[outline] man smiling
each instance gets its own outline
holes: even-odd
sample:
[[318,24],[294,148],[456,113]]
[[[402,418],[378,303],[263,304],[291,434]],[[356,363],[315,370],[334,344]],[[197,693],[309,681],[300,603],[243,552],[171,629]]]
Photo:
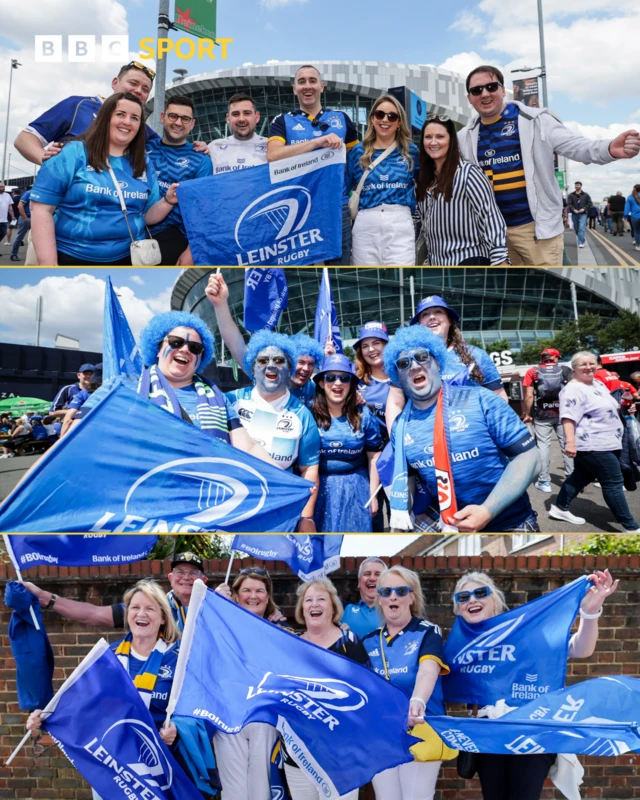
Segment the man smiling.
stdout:
[[360,564],[358,575],[358,588],[360,596],[358,603],[346,605],[341,623],[346,623],[353,632],[361,639],[369,633],[379,628],[382,624],[382,619],[375,604],[377,593],[378,579],[387,566],[379,557],[369,557]]

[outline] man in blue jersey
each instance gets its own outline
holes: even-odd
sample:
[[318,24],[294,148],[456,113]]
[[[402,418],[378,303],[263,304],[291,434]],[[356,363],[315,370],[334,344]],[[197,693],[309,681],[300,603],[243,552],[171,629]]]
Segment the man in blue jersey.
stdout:
[[88,389],[95,368],[94,365],[86,363],[81,366],[77,373],[78,382],[74,384],[64,386],[58,393],[52,402],[49,413],[49,417],[61,418],[66,415],[70,403],[77,394],[83,390]]
[[[325,109],[322,105],[321,99],[325,86],[317,69],[310,65],[304,65],[298,69],[294,77],[293,92],[299,103],[299,109],[275,117],[270,128],[267,149],[267,158],[269,162],[304,154],[320,148],[340,149],[344,146],[349,150],[359,142],[356,129],[346,112]],[[351,222],[348,210],[348,197],[345,184],[343,195],[342,218],[342,253],[340,258],[325,262],[329,265],[349,265],[351,260]]]
[[[165,110],[159,117],[163,128],[163,136],[147,141],[146,152],[156,170],[158,181],[164,194],[172,184],[212,175],[212,165],[208,153],[196,152],[193,145],[186,139],[195,126],[194,105],[191,98],[183,96],[173,96],[167,99]],[[162,257],[161,266],[192,265],[186,232],[179,205],[176,205],[164,220],[151,228],[151,234],[159,243]]]
[[471,71],[465,80],[469,102],[478,113],[458,134],[460,150],[463,158],[483,168],[493,186],[497,204],[505,219],[510,260],[513,265],[562,266],[563,240],[562,195],[555,175],[554,158],[555,153],[585,164],[606,164],[616,159],[631,158],[640,153],[640,133],[634,130],[625,131],[612,140],[592,140],[573,134],[545,109],[533,108],[516,101],[507,104],[503,73],[496,67],[484,64]]
[[[526,490],[536,474],[539,464],[534,438],[507,403],[493,393],[473,386],[451,386],[443,397],[449,400],[443,404],[444,432],[453,480],[455,498],[459,511],[452,515],[459,532],[489,531],[494,532],[539,530]],[[424,518],[424,530],[439,530],[438,492],[435,463],[437,457],[435,431],[436,405],[442,388],[441,371],[445,364],[446,352],[440,339],[420,325],[399,330],[384,351],[384,366],[393,383],[401,386],[410,402],[395,421],[390,435],[395,454],[399,446],[407,464],[417,470],[433,501]],[[400,442],[396,435],[401,422],[406,433]]]
[[379,557],[368,557],[361,563],[358,572],[358,588],[361,599],[356,603],[346,605],[342,616],[341,623],[346,625],[361,639],[383,625],[383,619],[376,604],[378,580],[383,571],[387,569],[387,565]]

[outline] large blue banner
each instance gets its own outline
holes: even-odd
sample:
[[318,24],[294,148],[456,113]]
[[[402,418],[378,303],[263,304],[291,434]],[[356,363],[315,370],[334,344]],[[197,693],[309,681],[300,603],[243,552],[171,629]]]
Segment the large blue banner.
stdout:
[[291,534],[287,535],[255,536],[256,535],[234,537],[231,549],[239,550],[262,560],[284,560],[302,580],[309,581],[322,577],[340,567],[340,552],[343,535],[323,535]]
[[104,800],[132,800],[138,798],[148,800],[202,800],[202,796],[187,777],[159,736],[152,718],[131,679],[105,641],[101,640],[52,701],[54,709],[43,726],[53,737],[63,753]]
[[134,338],[127,320],[111,282],[109,275],[106,280],[104,310],[103,353],[103,379],[105,383],[112,378],[118,375],[140,375],[143,367],[141,355]]
[[115,565],[129,563],[145,559],[156,543],[158,535],[127,535],[88,534],[69,536],[31,535],[9,535],[5,536],[9,554],[16,569],[22,570],[39,565],[50,565],[68,567]]
[[407,734],[408,699],[403,692],[362,665],[310,643],[255,615],[205,587],[198,580],[194,587],[177,667],[174,691],[180,694],[174,714],[207,719],[224,733],[236,733],[250,722],[261,721],[279,727],[288,752],[323,796],[331,800],[368,782],[377,772],[414,759],[407,749],[418,741]]
[[7,532],[163,533],[229,532],[293,532],[313,487],[310,482],[263,462],[174,417],[118,382],[78,425],[41,459],[37,466],[0,507],[0,530]]
[[509,706],[517,706],[564,687],[570,630],[578,614],[581,601],[591,585],[585,576],[517,608],[481,622],[469,624],[458,615],[445,644],[445,660],[452,672],[442,679],[445,701],[486,705],[503,698]]
[[510,754],[568,753],[598,756],[617,756],[629,751],[640,751],[640,679],[623,676],[607,676],[586,681],[547,694],[495,720],[477,718],[430,716],[428,722],[451,747],[471,752]]
[[341,339],[340,329],[330,284],[328,269],[325,267],[323,271],[315,317],[314,332],[314,337],[320,344],[324,348],[329,336],[335,347],[337,353],[342,353],[343,349]]
[[339,257],[342,251],[342,226],[341,219],[345,164],[345,149],[335,150],[320,148],[310,153],[250,168],[185,182],[177,190],[182,215],[196,265],[262,266],[309,265]]
[[262,329],[274,330],[277,324],[283,309],[287,307],[288,289],[284,268],[273,268],[269,269],[245,269],[244,316],[243,325],[246,330],[252,333]]

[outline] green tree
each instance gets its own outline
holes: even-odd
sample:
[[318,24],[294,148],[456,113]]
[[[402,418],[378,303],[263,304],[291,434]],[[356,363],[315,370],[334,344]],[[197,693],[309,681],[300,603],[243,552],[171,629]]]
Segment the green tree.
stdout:
[[204,559],[219,558],[226,558],[231,555],[230,542],[231,537],[205,534],[196,534],[192,535],[172,535],[160,536],[157,543],[149,555],[149,559],[170,560],[177,554],[188,551],[195,553]]
[[612,320],[605,325],[599,336],[599,352],[604,353],[619,350],[625,351],[640,346],[640,317],[637,313],[623,310]]
[[545,349],[554,346],[555,342],[554,338],[548,339],[538,339],[534,342],[525,344],[522,348],[516,355],[515,360],[517,364],[538,364],[540,360],[540,354]]
[[640,535],[636,534],[620,535],[613,536],[602,534],[596,534],[587,537],[579,543],[564,549],[561,554],[570,555],[616,555],[635,554],[640,552]]
[[483,343],[478,339],[474,337],[468,337],[470,338],[465,338],[465,342],[469,345],[481,348],[483,348]]
[[491,342],[492,343],[487,344],[486,349],[489,352],[498,352],[511,349],[509,341],[505,338],[501,338]]
[[345,346],[343,350],[343,354],[353,361],[355,360],[355,350],[350,346]]

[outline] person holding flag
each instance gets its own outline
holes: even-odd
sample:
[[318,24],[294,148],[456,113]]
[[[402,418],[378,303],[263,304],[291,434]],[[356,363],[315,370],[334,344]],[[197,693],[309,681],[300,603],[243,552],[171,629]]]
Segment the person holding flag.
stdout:
[[413,521],[409,514],[409,495],[407,483],[407,464],[417,470],[433,500],[424,515],[424,531],[454,530],[462,532],[486,531],[539,531],[535,513],[531,507],[526,489],[533,479],[539,464],[534,438],[512,409],[493,393],[471,386],[450,386],[440,378],[446,368],[447,352],[441,339],[420,325],[399,330],[384,350],[384,366],[392,382],[400,386],[408,399],[407,405],[394,423],[391,434],[394,462],[391,496],[391,528],[412,529]]
[[378,488],[379,480],[375,465],[382,443],[378,423],[368,406],[357,406],[357,379],[351,361],[341,353],[326,357],[321,369],[313,378],[318,390],[312,408],[312,414],[317,424],[321,440],[320,461],[320,484],[314,514],[316,531],[329,533],[360,532],[371,531],[372,517],[377,511],[377,499],[375,495],[368,509],[367,500]]
[[[556,761],[556,754],[547,752],[529,753],[524,757],[518,754],[503,754],[495,753],[477,753],[476,766],[481,785],[484,800],[539,800],[545,779]],[[471,572],[462,576],[455,586],[453,598],[453,612],[471,627],[500,615],[507,610],[504,594],[489,575],[479,572]],[[586,579],[592,584],[579,605],[580,620],[578,629],[570,638],[568,644],[568,658],[589,658],[594,652],[598,636],[598,620],[602,613],[604,601],[616,591],[619,581],[613,580],[608,570],[595,572]],[[508,697],[506,702],[487,696],[486,702],[475,705],[490,705],[477,711],[477,716],[494,719],[522,704],[516,698]],[[535,659],[551,659],[556,655],[543,649],[550,646],[543,637],[536,637],[530,647],[536,649]],[[487,682],[491,682],[491,676],[486,677]],[[576,796],[580,793],[576,786]]]

